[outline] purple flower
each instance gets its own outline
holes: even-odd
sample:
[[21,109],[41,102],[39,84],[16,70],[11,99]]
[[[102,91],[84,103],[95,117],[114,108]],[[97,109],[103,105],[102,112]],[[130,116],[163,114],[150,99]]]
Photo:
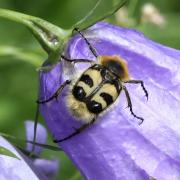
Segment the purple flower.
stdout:
[[[51,160],[45,159],[35,158],[31,158],[32,162],[35,168],[45,175],[48,179],[54,179],[57,173],[59,166],[59,161],[56,159]],[[39,123],[38,122],[37,129],[36,142],[43,144],[45,144],[46,143],[47,133],[46,129]],[[34,122],[32,121],[25,121],[26,133],[26,137],[29,141],[33,141],[34,133]],[[39,156],[43,149],[39,146],[35,146],[34,153]],[[30,152],[32,151],[33,144],[27,143],[27,147],[26,149]]]
[[[127,106],[127,102],[124,93],[120,94],[118,103],[114,106],[102,116],[98,118],[97,122],[80,134],[60,144],[63,149],[77,166],[86,179],[97,179],[110,180],[120,179],[124,180],[147,179],[152,176],[158,179],[169,180],[180,180],[180,124],[179,120],[180,114],[180,77],[180,51],[163,46],[148,39],[141,33],[135,30],[123,28],[101,22],[82,33],[84,34],[95,48],[99,55],[118,55],[127,61],[131,78],[143,80],[150,96],[147,102],[140,85],[130,85],[126,86],[130,94],[134,112],[145,119],[142,125],[138,126],[138,120],[131,115]],[[65,100],[68,89],[67,87],[58,98],[58,101],[54,100],[45,104],[41,104],[41,111],[51,132],[56,139],[61,139],[74,132],[74,128],[80,126],[80,122],[77,122],[71,115],[68,109],[65,105]],[[40,81],[41,85],[41,99],[47,99],[53,95],[61,84],[66,80],[74,77],[74,71],[78,71],[86,69],[89,65],[81,63],[74,66],[66,62],[62,61],[48,73],[41,73]],[[81,36],[77,35],[71,39],[65,52],[66,56],[72,59],[84,58],[87,59],[96,60]]]
[[34,168],[32,162],[8,142],[7,140],[0,136],[0,145],[5,148],[9,150],[15,154],[19,159],[18,159],[3,155],[0,155],[0,179],[3,180],[12,180],[10,179],[19,180],[24,180],[24,179],[28,180],[32,180],[32,179],[36,180],[41,179],[46,180],[47,178],[40,172]]
[[[9,179],[18,180],[34,180],[39,179],[43,180],[54,179],[58,169],[59,163],[57,160],[50,160],[35,158],[31,158],[26,156],[17,149],[10,144],[7,140],[0,136],[0,145],[15,154],[19,159],[3,155],[0,155],[0,179],[3,180],[11,180]],[[40,124],[38,124],[37,129],[37,137],[36,142],[41,143],[45,143],[46,139],[46,131],[44,127]],[[27,135],[29,141],[33,141],[33,134],[34,122],[32,121],[26,121],[25,123],[26,127]],[[35,151],[36,155],[39,155],[42,150],[43,149],[36,146]],[[33,145],[27,144],[27,145],[27,150],[31,152],[32,146]]]
[[[39,123],[38,122],[37,129],[36,142],[43,144],[46,142],[47,134],[46,129]],[[25,121],[26,135],[26,139],[32,141],[33,141],[34,133],[34,122],[32,121]],[[42,147],[39,146],[35,146],[34,152],[38,155],[42,152]],[[27,144],[27,145],[26,149],[30,152],[32,151],[33,145],[34,144],[28,143]]]

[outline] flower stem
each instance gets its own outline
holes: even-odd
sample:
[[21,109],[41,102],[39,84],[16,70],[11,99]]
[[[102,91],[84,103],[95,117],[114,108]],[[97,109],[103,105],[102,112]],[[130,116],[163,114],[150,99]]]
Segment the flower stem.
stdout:
[[128,9],[129,13],[129,17],[133,17],[134,14],[138,3],[138,0],[131,0],[129,4],[129,11]]
[[37,68],[39,68],[41,65],[43,61],[41,60],[42,58],[39,54],[35,53],[33,53],[24,49],[20,49],[12,46],[0,46],[0,57],[5,56],[10,56],[16,59],[21,61],[30,63],[31,64]]
[[72,30],[71,29],[67,30],[65,30],[46,21],[40,18],[32,16],[17,12],[5,9],[1,9],[0,7],[0,17],[4,18],[17,22],[26,26],[31,32],[39,42],[43,48],[48,54],[49,57],[48,58],[49,62],[52,64],[57,61],[59,57],[59,53],[61,53],[63,49],[63,46],[64,44],[71,35]]

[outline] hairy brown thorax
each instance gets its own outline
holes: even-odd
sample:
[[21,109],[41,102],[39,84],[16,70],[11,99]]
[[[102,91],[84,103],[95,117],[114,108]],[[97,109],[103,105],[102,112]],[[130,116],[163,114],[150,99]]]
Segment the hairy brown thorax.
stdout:
[[101,64],[108,69],[114,74],[120,78],[122,80],[120,81],[125,81],[129,80],[129,76],[127,64],[125,60],[124,60],[120,57],[116,55],[112,56],[99,56],[99,58],[98,59],[100,64]]

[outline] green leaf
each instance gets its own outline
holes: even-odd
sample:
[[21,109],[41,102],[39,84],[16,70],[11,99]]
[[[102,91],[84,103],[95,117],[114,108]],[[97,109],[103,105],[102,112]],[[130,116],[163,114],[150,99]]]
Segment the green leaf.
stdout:
[[82,19],[71,27],[73,28],[71,29],[75,28],[75,27],[80,29],[81,30],[85,29],[91,26],[97,22],[103,20],[108,17],[112,15],[122,7],[127,1],[125,0],[117,0],[114,4],[113,1],[102,0],[98,0],[93,9]]
[[5,9],[1,9],[0,7],[0,18],[4,18],[25,25],[35,37],[39,42],[43,48],[48,54],[49,56],[48,60],[53,63],[57,61],[59,57],[59,53],[63,50],[64,44],[71,35],[71,31],[73,30],[65,30],[52,24],[51,23],[40,18],[21,13]]
[[20,160],[21,159],[17,157],[14,153],[7,149],[1,146],[0,147],[0,154],[3,155],[4,155],[15,158]]
[[13,143],[17,145],[19,145],[19,143],[28,143],[35,144],[37,146],[44,147],[42,148],[48,149],[54,151],[60,151],[62,150],[58,147],[47,144],[43,144],[35,142],[35,143],[32,141],[26,140],[19,138],[13,136],[8,134],[2,133],[0,133],[0,135],[8,139]]

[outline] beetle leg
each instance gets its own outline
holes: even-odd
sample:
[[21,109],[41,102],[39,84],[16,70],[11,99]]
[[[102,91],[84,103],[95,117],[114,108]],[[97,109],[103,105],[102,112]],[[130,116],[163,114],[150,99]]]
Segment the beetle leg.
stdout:
[[145,87],[144,84],[145,83],[141,80],[129,80],[124,82],[125,83],[130,83],[137,84],[141,84],[141,86],[144,92],[147,99],[148,101],[148,92]]
[[82,37],[85,41],[93,55],[94,55],[97,59],[98,55],[95,48],[93,47],[92,46],[85,36],[83,34],[78,28],[74,28],[73,32],[74,31],[77,31]]
[[76,129],[75,128],[75,132],[64,138],[59,140],[54,140],[55,143],[58,143],[69,139],[79,134],[84,130],[89,127],[96,121],[96,117],[94,117],[91,121],[90,123],[82,125],[82,126]]
[[138,116],[135,114],[134,113],[132,109],[132,105],[129,93],[126,87],[124,86],[123,85],[123,89],[125,93],[128,104],[128,106],[132,115],[136,118],[141,120],[142,121],[138,124],[141,125],[143,123],[144,119],[143,118]]
[[66,80],[57,90],[51,97],[45,100],[37,100],[36,102],[39,104],[43,104],[48,102],[54,99],[54,98],[58,99],[57,98],[62,91],[65,87],[67,85],[71,83],[71,81],[70,80]]
[[73,63],[94,63],[94,61],[86,59],[70,59],[66,57],[63,55],[61,55],[61,58],[68,62]]

